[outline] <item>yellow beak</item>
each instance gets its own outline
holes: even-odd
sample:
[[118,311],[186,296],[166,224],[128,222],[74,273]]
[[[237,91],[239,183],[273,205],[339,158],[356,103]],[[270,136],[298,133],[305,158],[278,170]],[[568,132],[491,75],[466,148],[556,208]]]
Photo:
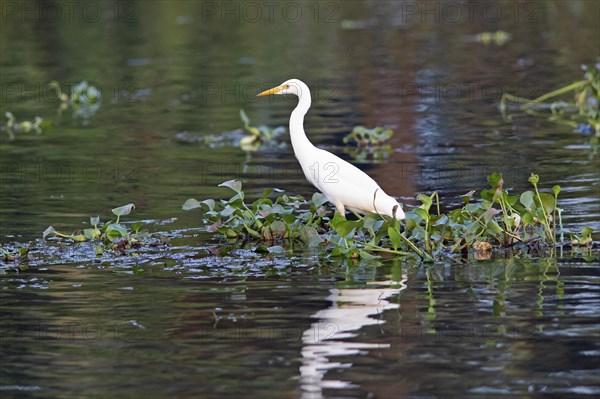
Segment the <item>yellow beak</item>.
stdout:
[[275,94],[284,89],[285,88],[281,85],[264,91],[256,95],[259,96],[263,96]]

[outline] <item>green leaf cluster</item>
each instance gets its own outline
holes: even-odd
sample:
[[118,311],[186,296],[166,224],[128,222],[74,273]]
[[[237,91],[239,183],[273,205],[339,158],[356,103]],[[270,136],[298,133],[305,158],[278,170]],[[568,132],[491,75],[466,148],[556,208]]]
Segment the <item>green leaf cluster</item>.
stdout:
[[99,216],[90,217],[90,227],[70,234],[60,233],[50,225],[43,233],[43,240],[52,237],[57,237],[70,240],[76,242],[93,242],[97,255],[102,255],[104,250],[116,250],[123,252],[127,249],[142,245],[150,238],[150,234],[146,231],[140,229],[146,224],[143,222],[137,222],[127,225],[120,222],[120,218],[130,214],[135,208],[135,204],[131,203],[110,210],[116,217],[116,221],[109,221],[101,224]]
[[[268,189],[263,192],[262,196],[250,204],[246,204],[241,182],[235,179],[220,184],[236,193],[228,200],[187,200],[183,206],[185,210],[200,208],[204,211],[203,218],[209,233],[219,233],[226,238],[256,240],[272,244],[276,241],[292,243],[297,241],[311,247],[321,247],[331,256],[354,258],[369,258],[378,253],[387,253],[399,256],[417,256],[427,261],[476,248],[488,248],[492,245],[503,246],[534,243],[538,245],[553,247],[557,241],[557,229],[564,242],[561,220],[561,209],[557,206],[560,187],[554,186],[551,193],[538,190],[539,176],[532,174],[529,179],[534,189],[515,195],[509,194],[501,174],[495,173],[487,177],[490,188],[482,190],[478,199],[473,191],[461,196],[463,203],[461,207],[442,213],[438,194],[418,194],[419,206],[406,212],[406,219],[403,226],[400,221],[375,214],[363,216],[356,215],[356,220],[349,220],[337,213],[331,216],[324,205],[327,200],[323,194],[315,193],[309,202],[301,197],[282,194],[281,190]],[[577,242],[591,242],[591,229],[583,231]],[[278,194],[277,198],[269,198],[274,191]],[[282,249],[282,245],[277,245],[278,252]]]

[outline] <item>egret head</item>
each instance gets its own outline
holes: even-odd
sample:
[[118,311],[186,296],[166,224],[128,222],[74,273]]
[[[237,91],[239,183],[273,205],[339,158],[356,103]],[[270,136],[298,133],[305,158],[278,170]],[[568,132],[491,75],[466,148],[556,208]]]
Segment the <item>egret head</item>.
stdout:
[[293,94],[299,97],[304,93],[308,93],[308,87],[301,81],[297,79],[289,79],[278,86],[264,91],[256,95],[259,96],[264,96],[274,94]]

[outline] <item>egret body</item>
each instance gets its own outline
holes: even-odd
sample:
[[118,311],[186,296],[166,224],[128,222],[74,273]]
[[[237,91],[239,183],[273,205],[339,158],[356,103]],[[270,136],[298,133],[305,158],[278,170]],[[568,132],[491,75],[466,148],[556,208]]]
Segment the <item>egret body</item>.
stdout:
[[311,95],[308,86],[300,80],[290,79],[278,86],[262,92],[257,95],[262,96],[274,94],[295,94],[300,101],[290,116],[289,127],[292,145],[295,154],[308,181],[324,194],[331,203],[335,205],[337,211],[344,217],[346,210],[362,213],[377,213],[404,220],[405,215],[397,201],[385,193],[375,181],[364,172],[348,162],[329,152],[314,146],[307,137],[303,127],[304,117],[311,105]]

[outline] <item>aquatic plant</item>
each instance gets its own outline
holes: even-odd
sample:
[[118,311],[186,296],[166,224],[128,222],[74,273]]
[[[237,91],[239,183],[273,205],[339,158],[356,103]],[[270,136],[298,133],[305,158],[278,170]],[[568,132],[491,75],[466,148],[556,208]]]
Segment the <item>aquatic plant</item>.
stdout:
[[123,253],[127,250],[147,243],[151,238],[150,234],[146,231],[140,229],[146,224],[143,222],[137,222],[127,225],[120,222],[121,216],[129,215],[136,206],[132,203],[112,209],[111,211],[116,217],[116,221],[109,221],[101,224],[99,216],[91,217],[90,222],[91,227],[69,234],[60,233],[50,226],[43,232],[43,240],[52,237],[57,237],[70,240],[74,242],[85,242],[89,241],[93,243],[97,255],[102,255],[104,250],[117,251]]
[[[528,180],[534,188],[517,195],[510,195],[500,174],[494,173],[487,178],[491,188],[482,190],[477,200],[474,190],[462,196],[463,206],[445,213],[441,212],[438,194],[419,194],[416,199],[421,203],[418,207],[406,211],[406,219],[403,226],[398,220],[376,214],[358,215],[352,221],[338,214],[331,215],[330,207],[325,207],[326,199],[321,193],[315,193],[309,201],[300,196],[289,196],[276,189],[264,190],[262,196],[250,204],[246,204],[241,181],[231,180],[219,185],[233,190],[235,194],[227,200],[204,200],[188,199],[183,206],[184,211],[199,208],[203,209],[203,219],[209,233],[219,233],[227,239],[242,240],[252,240],[265,244],[269,252],[282,250],[282,245],[292,245],[296,242],[323,249],[328,255],[355,258],[373,257],[377,253],[387,253],[399,256],[417,256],[426,261],[474,250],[478,259],[490,258],[493,247],[519,245],[554,248],[559,233],[561,243],[565,244],[562,226],[562,211],[558,206],[559,186],[554,186],[551,193],[539,190],[539,176],[532,174]],[[577,238],[578,242],[591,243],[592,230],[587,228]],[[276,199],[269,198],[274,191],[279,195]]]
[[498,46],[502,46],[511,40],[512,36],[510,33],[500,30],[492,32],[482,32],[475,35],[466,37],[466,41],[476,42],[487,46],[488,45],[493,44]]
[[360,125],[354,127],[351,133],[343,138],[343,142],[347,144],[351,142],[356,142],[356,147],[352,148],[347,147],[343,150],[355,159],[358,160],[365,160],[370,156],[375,159],[387,158],[392,150],[392,146],[386,142],[393,136],[393,130],[381,127],[377,127],[370,129]]
[[274,128],[265,125],[261,125],[257,127],[252,126],[249,118],[243,109],[240,112],[240,117],[244,125],[245,130],[251,134],[243,137],[240,142],[240,147],[245,151],[256,151],[262,143],[268,142],[286,132],[286,128],[282,126]]
[[54,89],[60,102],[57,112],[59,117],[70,107],[73,111],[73,118],[81,118],[85,124],[89,118],[97,112],[101,105],[102,95],[100,89],[84,80],[72,87],[71,90],[70,95],[68,95],[62,91],[60,85],[57,81],[53,81],[48,84],[48,88]]
[[382,146],[388,140],[393,136],[393,130],[381,127],[377,127],[370,129],[360,125],[354,127],[351,133],[343,138],[343,142],[347,143],[351,141],[355,141],[359,147],[374,146]]
[[[554,122],[566,124],[583,133],[591,134],[595,132],[595,137],[600,137],[600,62],[591,68],[583,64],[584,78],[563,87],[544,94],[534,99],[523,98],[504,92],[499,105],[499,109],[506,120],[510,120],[511,116],[508,112],[508,102],[520,103],[517,110],[532,116],[543,117]],[[564,99],[566,94],[570,94],[570,98]]]
[[0,247],[0,255],[3,261],[7,262],[11,262],[15,261],[20,260],[26,257],[30,249],[26,247],[20,247],[15,249],[11,249],[2,247]]
[[8,120],[6,126],[6,130],[9,136],[10,141],[15,139],[15,133],[28,133],[32,131],[38,134],[42,134],[42,128],[43,120],[41,117],[37,116],[34,117],[34,121],[27,121],[17,122],[15,117],[13,113],[9,111],[5,112],[5,116]]

